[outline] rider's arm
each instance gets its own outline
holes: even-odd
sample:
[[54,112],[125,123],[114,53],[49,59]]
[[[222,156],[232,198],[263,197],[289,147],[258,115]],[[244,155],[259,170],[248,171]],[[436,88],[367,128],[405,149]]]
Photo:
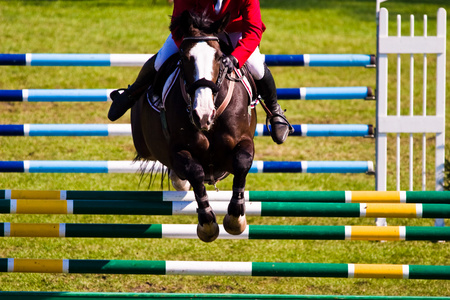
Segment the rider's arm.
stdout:
[[243,65],[254,51],[259,45],[261,41],[262,35],[265,29],[264,25],[261,18],[260,4],[258,0],[244,0],[241,8],[242,22],[242,39],[238,43],[235,49],[231,54],[237,59],[239,63],[239,67],[242,67]]

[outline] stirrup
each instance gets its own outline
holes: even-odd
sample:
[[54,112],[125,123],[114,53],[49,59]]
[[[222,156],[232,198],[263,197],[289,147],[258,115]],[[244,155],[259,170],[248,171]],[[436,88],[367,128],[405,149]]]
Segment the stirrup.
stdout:
[[295,129],[293,127],[284,115],[284,114],[270,113],[270,116],[268,113],[266,116],[266,127],[270,134],[272,134],[272,131],[270,126],[270,121],[275,117],[279,117],[283,119],[286,123],[289,129],[289,135],[293,133],[294,133]]

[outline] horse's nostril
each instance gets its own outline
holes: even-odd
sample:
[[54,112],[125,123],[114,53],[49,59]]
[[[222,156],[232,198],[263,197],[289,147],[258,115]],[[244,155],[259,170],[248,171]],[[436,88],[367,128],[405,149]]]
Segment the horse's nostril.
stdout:
[[195,112],[192,117],[193,117],[193,121],[197,124],[201,123],[200,122],[200,118],[196,112]]

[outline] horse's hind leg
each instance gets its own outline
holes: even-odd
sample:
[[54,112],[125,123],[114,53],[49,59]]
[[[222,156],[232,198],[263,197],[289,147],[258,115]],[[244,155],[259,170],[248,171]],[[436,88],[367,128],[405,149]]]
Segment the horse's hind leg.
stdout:
[[189,191],[190,187],[190,183],[186,180],[184,180],[180,179],[174,171],[170,169],[169,172],[169,177],[172,183],[172,186],[178,191]]
[[212,242],[219,236],[219,228],[217,223],[215,214],[209,204],[208,198],[204,184],[204,179],[205,175],[202,166],[198,163],[194,161],[190,153],[186,151],[180,151],[175,154],[173,161],[173,170],[182,178],[187,179],[193,188],[198,208],[197,210],[199,223],[197,227],[197,234],[200,239],[205,242]]
[[252,141],[243,141],[237,145],[234,152],[233,163],[234,176],[233,183],[233,193],[232,198],[229,204],[227,214],[223,221],[224,228],[229,234],[238,235],[244,231],[247,225],[245,214],[245,204],[244,193],[246,181],[246,177],[252,165],[254,153],[254,147]]

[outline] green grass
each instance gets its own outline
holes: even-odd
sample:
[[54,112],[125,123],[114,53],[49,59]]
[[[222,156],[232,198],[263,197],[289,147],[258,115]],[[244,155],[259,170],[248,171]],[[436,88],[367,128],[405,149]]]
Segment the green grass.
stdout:
[[[268,241],[219,241],[209,244],[194,240],[0,238],[0,257],[37,258],[192,260],[414,264],[447,264],[450,260],[448,245],[422,242]],[[0,53],[156,53],[168,34],[168,25],[171,8],[165,1],[111,1],[0,1]],[[400,295],[449,296],[450,282],[419,280],[294,278],[268,278],[111,275],[2,274],[0,278],[1,290],[176,292],[316,294]],[[326,1],[262,0],[262,16],[267,27],[261,46],[262,52],[268,54],[329,53],[375,53],[375,1]],[[53,159],[132,160],[135,153],[131,137],[96,138],[0,137],[0,160],[26,160]],[[47,88],[113,88],[124,87],[135,79],[139,68],[27,67],[1,67],[0,89]],[[256,138],[256,159],[267,160],[375,160],[375,140],[360,138],[290,138],[280,147],[267,138]],[[141,179],[138,174],[0,174],[0,189],[135,190],[161,190],[158,177],[150,187],[148,178]],[[108,103],[0,103],[0,123],[5,124],[38,123],[108,123],[106,116],[109,107]],[[375,190],[374,177],[362,174],[350,175],[318,174],[250,174],[247,183],[247,190]],[[282,105],[292,123],[336,123],[375,124],[375,102],[357,101],[285,101]],[[272,71],[279,87],[322,86],[375,86],[375,70],[360,68],[303,68],[273,67]],[[196,223],[196,217],[3,215],[0,222],[167,223]],[[396,14],[401,12],[406,35],[409,12],[416,15],[416,35],[421,34],[421,14],[429,14],[428,35],[435,34],[435,16],[438,7],[450,8],[448,1],[389,1],[382,4],[389,9],[391,21]],[[249,218],[249,224],[362,225],[374,224],[372,219],[316,218],[254,218]],[[434,189],[433,166],[433,141],[429,138],[428,176],[427,189]],[[432,220],[388,219],[390,225],[432,225]],[[219,190],[231,189],[231,177],[218,184]],[[416,108],[420,114],[421,90],[415,89]],[[416,142],[415,159],[419,169],[421,146]],[[430,80],[429,96],[433,99],[433,70],[427,75]],[[421,82],[421,65],[416,62],[417,83]],[[415,178],[415,189],[420,189],[420,178],[418,174]],[[402,176],[402,189],[407,189],[407,177]],[[406,152],[401,163],[406,169],[408,156]],[[389,189],[395,189],[395,179],[388,181]],[[128,115],[118,122],[125,123],[130,120]],[[427,110],[433,113],[434,106],[431,102]],[[260,123],[265,120],[259,107]],[[405,86],[402,94],[408,97],[409,93]],[[389,151],[390,159],[394,156],[395,148]],[[390,32],[395,32],[395,25],[391,25]],[[447,133],[450,122],[447,116]],[[434,64],[431,56],[428,64]]]

